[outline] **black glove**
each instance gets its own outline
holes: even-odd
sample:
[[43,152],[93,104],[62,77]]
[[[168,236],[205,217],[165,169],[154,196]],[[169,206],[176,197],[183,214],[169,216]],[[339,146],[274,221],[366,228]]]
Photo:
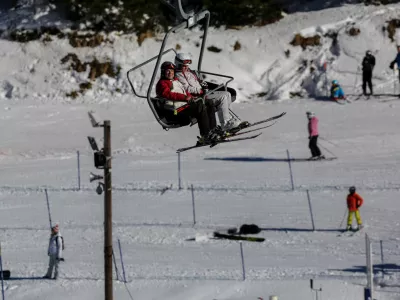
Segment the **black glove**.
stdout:
[[208,85],[206,81],[203,81],[199,84],[201,85],[203,89],[208,89]]
[[201,84],[202,89],[204,93],[207,93],[208,91],[208,85],[206,81],[203,81],[199,84]]
[[57,259],[60,263],[61,261],[64,262],[65,261],[64,258],[57,258]]

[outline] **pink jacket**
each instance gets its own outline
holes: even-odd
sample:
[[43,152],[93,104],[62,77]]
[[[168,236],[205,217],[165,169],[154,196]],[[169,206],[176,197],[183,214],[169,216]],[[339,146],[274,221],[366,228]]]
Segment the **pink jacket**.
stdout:
[[309,120],[308,125],[308,129],[309,135],[310,137],[319,135],[318,128],[318,119],[317,117],[313,117]]

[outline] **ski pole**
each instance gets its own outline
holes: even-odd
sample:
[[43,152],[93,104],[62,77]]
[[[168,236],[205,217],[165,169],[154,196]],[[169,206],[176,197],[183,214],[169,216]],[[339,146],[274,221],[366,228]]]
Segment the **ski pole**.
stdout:
[[288,148],[287,151],[287,160],[289,165],[290,177],[292,190],[293,192],[295,188],[294,185],[293,175],[291,165],[291,160]]
[[332,142],[328,140],[323,137],[320,137],[318,138],[334,146],[338,147],[338,144]]
[[47,204],[49,219],[50,227],[50,231],[52,227],[51,213],[50,210],[49,200],[48,196],[47,189],[45,189],[45,192]]
[[344,221],[345,219],[346,214],[347,210],[348,209],[345,209],[343,217],[339,227],[341,230]]
[[353,89],[356,94],[356,88],[358,80],[358,76],[360,69],[360,67],[357,68],[357,69],[355,81]]
[[322,148],[334,157],[337,157],[335,154],[325,147],[321,145],[319,146]]
[[119,274],[117,265],[115,255],[114,256],[114,251],[112,251],[113,260],[115,268],[116,276],[116,277],[119,282]]
[[396,63],[395,62],[393,69],[394,83],[393,87],[394,91],[393,89],[393,94],[396,95],[396,83],[397,81],[396,74],[397,76],[396,72],[398,69],[398,67]]
[[393,84],[394,82],[393,87],[393,95],[397,94],[396,93],[396,87],[395,89],[396,83],[396,78],[395,74],[396,76],[395,69],[393,69],[393,75],[394,79]]
[[118,243],[120,254],[121,266],[122,264],[123,278],[125,284],[127,282],[126,279],[124,264],[123,262],[122,251],[120,240],[121,239],[118,239]]

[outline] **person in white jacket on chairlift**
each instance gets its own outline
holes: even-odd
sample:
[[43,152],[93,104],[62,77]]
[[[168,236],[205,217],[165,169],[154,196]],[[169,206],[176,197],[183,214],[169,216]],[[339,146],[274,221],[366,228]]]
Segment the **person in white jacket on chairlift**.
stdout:
[[[197,75],[188,67],[192,62],[190,54],[184,53],[178,53],[175,58],[175,64],[177,68],[176,73],[176,77],[182,84],[185,88],[186,91],[195,96],[201,96],[206,92],[208,87],[206,81],[201,81]],[[216,109],[222,130],[225,131],[229,131],[239,126],[243,122],[235,118],[230,115],[229,109],[232,102],[231,99],[231,94],[227,91],[215,91],[206,96],[206,101],[212,101]]]

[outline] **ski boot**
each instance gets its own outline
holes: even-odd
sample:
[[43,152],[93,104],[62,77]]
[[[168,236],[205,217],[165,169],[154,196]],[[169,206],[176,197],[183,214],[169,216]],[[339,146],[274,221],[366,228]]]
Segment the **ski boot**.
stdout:
[[352,226],[350,225],[348,225],[346,229],[346,231],[352,231]]
[[212,142],[217,142],[224,139],[225,137],[225,133],[222,129],[221,126],[217,126],[211,130],[210,131],[207,137],[208,140]]
[[210,141],[206,138],[208,137],[201,136],[196,137],[198,138],[197,143],[196,141],[196,146],[202,146],[210,144]]
[[231,119],[221,126],[222,130],[225,132],[227,136],[232,135],[249,126],[250,124],[250,123],[246,121],[242,121],[238,119],[231,118]]
[[358,226],[354,228],[355,233],[356,232],[362,229],[363,227],[363,225],[362,224],[358,225]]

